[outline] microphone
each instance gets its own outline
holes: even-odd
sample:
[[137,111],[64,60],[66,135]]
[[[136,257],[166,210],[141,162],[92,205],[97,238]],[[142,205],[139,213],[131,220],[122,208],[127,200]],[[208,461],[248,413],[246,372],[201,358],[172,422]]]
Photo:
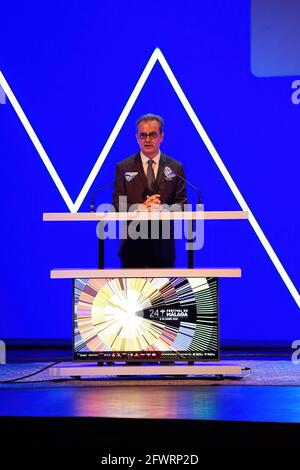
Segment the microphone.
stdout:
[[187,184],[197,192],[198,196],[198,204],[201,205],[201,197],[199,188],[194,185],[190,182],[177,173],[172,170],[171,168],[166,166],[164,169],[164,173],[166,178],[172,178],[176,176]]
[[[111,180],[111,181],[102,186],[93,192],[91,197],[90,206],[90,212],[95,212],[95,207],[94,203],[96,194],[100,192],[110,186],[114,184],[115,180]],[[121,177],[125,176],[126,181],[129,182],[139,173],[137,172],[127,172],[123,175],[121,175]]]

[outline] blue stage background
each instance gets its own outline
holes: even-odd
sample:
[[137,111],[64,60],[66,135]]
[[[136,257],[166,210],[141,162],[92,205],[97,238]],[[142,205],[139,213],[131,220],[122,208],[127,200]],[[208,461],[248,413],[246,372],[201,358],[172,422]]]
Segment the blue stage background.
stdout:
[[[287,57],[294,57],[290,50],[285,55],[281,70],[277,59],[278,76],[274,76],[274,67],[263,69],[263,47],[256,37],[256,21],[260,14],[258,1],[251,2],[238,0],[186,1],[180,7],[171,1],[153,1],[147,4],[137,2],[61,1],[1,2],[0,69],[11,87],[73,200],[75,201],[154,49],[160,48],[201,122],[294,284],[299,286],[299,140],[300,106],[293,104],[291,83],[298,77],[285,73]],[[0,338],[7,341],[56,343],[70,340],[72,311],[71,280],[49,280],[50,269],[54,267],[97,267],[97,242],[94,223],[42,223],[42,212],[68,211],[67,207],[10,103],[7,99],[0,107],[1,235],[1,291]],[[300,335],[300,311],[248,221],[216,222],[206,222],[204,247],[196,256],[196,266],[241,266],[243,278],[220,281],[221,335],[223,345],[288,345]],[[184,163],[187,179],[200,187],[206,210],[238,210],[239,206],[181,104],[160,65],[157,62],[92,186],[91,191],[112,179],[116,162],[136,152],[135,121],[139,115],[150,111],[165,117],[165,140],[161,150]],[[106,266],[118,266],[117,242],[109,242]],[[96,203],[111,201],[111,188],[107,188]],[[177,266],[185,266],[186,255],[179,245]],[[89,195],[80,207],[81,212],[89,209]],[[299,55],[298,64],[293,70],[300,75]],[[190,199],[195,202],[195,195],[190,192]],[[286,2],[287,9],[294,2]]]

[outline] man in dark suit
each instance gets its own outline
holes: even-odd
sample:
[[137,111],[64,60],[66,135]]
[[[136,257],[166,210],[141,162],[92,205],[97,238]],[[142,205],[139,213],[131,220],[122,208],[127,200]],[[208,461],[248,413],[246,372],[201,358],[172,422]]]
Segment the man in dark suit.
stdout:
[[[113,203],[117,210],[127,210],[131,205],[136,204],[139,210],[159,210],[164,203],[170,206],[176,204],[181,207],[187,202],[185,183],[180,177],[185,178],[182,164],[166,155],[160,151],[160,145],[164,138],[163,125],[163,119],[159,116],[152,114],[146,114],[137,120],[137,131],[136,136],[140,149],[138,153],[118,163],[116,169],[113,199]],[[121,259],[122,267],[173,267],[175,260],[174,240],[171,228],[171,236],[167,239],[132,239],[122,240],[119,253]],[[125,208],[120,207],[120,196],[127,196],[127,204]],[[159,223],[160,229],[163,223]]]

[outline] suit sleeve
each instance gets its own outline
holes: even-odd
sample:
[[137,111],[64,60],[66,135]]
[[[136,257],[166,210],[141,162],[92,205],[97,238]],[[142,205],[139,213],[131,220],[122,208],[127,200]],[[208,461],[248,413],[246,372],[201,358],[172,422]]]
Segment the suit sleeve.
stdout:
[[119,206],[120,200],[120,196],[125,196],[126,194],[125,184],[124,177],[124,171],[121,167],[120,164],[117,164],[115,172],[114,187],[114,189],[112,198],[112,202],[115,208],[119,213],[120,209],[120,204]]

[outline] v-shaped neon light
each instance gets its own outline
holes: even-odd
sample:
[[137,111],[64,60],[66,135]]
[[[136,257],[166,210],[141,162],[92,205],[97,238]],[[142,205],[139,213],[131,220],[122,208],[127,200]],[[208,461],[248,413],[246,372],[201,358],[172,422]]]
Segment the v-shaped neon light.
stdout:
[[45,165],[67,206],[70,212],[77,212],[80,208],[98,173],[103,163],[114,143],[154,66],[157,61],[159,62],[174,90],[210,154],[231,190],[240,206],[242,210],[249,212],[249,221],[252,227],[279,274],[299,308],[300,308],[300,295],[265,235],[218,153],[202,125],[176,78],[160,49],[156,48],[152,54],[132,92],[101,152],[96,162],[84,184],[75,202],[72,201],[62,181],[22,109],[4,76],[0,70],[0,84],[24,127],[39,155]]

